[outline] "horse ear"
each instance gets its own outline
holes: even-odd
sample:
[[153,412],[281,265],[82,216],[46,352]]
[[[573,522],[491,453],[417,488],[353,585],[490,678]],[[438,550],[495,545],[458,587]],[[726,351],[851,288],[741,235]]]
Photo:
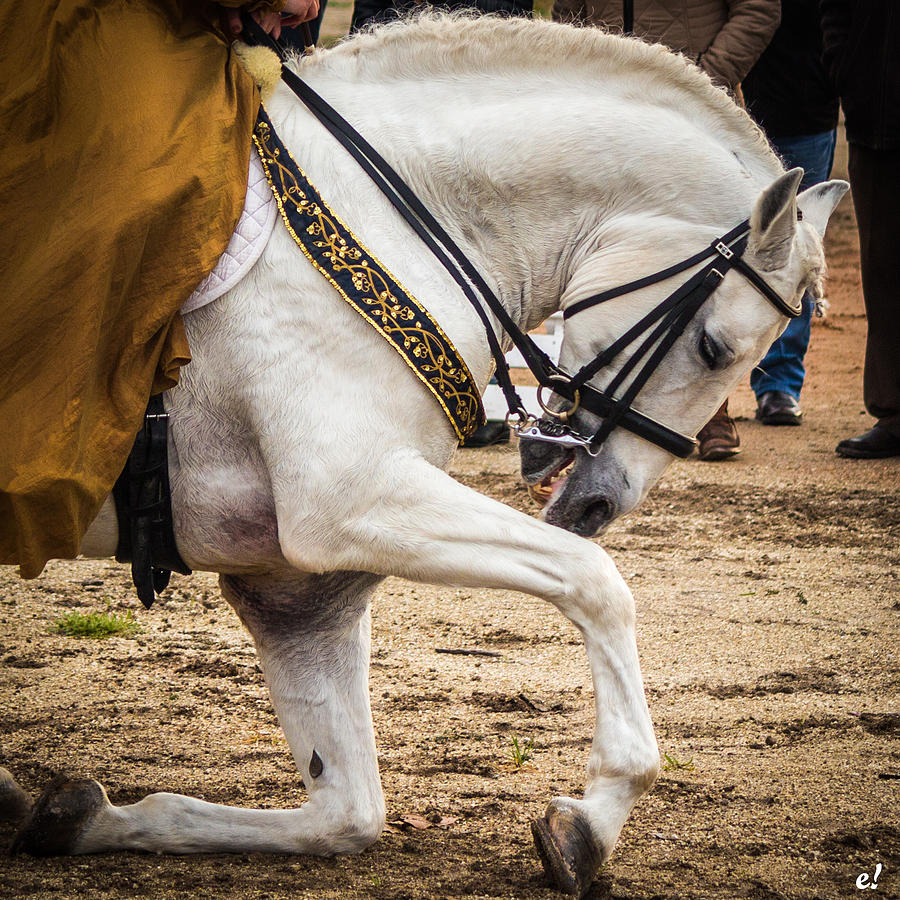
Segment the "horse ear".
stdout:
[[750,233],[748,248],[757,259],[764,270],[775,270],[787,264],[796,227],[796,193],[803,175],[802,168],[794,168],[780,177],[761,193],[754,206],[750,219]]
[[838,180],[832,180],[812,186],[798,195],[797,203],[805,221],[812,225],[818,233],[820,237],[824,236],[827,223],[837,205],[850,186],[846,181]]

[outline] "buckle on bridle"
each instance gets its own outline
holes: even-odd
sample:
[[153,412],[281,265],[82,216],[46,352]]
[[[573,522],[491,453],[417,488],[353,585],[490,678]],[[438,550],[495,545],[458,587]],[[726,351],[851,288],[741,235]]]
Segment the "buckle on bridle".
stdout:
[[715,244],[714,248],[721,256],[727,260],[732,259],[735,255],[733,250],[721,241],[720,241]]

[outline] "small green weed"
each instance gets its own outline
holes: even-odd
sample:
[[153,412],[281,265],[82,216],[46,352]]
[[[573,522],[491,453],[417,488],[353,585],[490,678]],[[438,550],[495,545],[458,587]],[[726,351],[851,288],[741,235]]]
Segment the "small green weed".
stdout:
[[674,757],[667,753],[663,753],[663,762],[662,769],[666,771],[683,770],[694,771],[693,758],[692,756],[687,762],[681,762]]
[[516,769],[520,768],[528,761],[533,758],[534,746],[534,740],[531,738],[521,744],[516,736],[513,736],[511,740],[511,750],[513,761]]
[[798,589],[796,593],[797,597],[797,601],[802,605],[806,606],[809,603],[803,591]]
[[139,630],[139,625],[134,620],[130,610],[123,617],[113,613],[96,612],[87,614],[72,611],[57,621],[54,630],[58,633],[74,637],[104,638],[114,635],[131,636]]

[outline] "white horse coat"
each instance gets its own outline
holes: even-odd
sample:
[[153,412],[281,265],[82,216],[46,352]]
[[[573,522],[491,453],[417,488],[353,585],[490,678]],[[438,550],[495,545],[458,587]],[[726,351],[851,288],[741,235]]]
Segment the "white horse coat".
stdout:
[[[83,814],[56,853],[130,848],[163,852],[262,851],[328,854],[358,851],[379,837],[385,817],[368,697],[369,598],[384,575],[449,585],[503,588],[533,594],[557,606],[583,634],[595,685],[597,719],[583,799],[555,798],[534,828],[543,861],[561,888],[580,893],[609,854],[634,803],[657,778],[658,753],[638,668],[632,595],[605,551],[572,531],[591,535],[639,502],[672,458],[664,451],[618,428],[595,459],[578,451],[573,472],[543,514],[557,528],[480,495],[444,474],[457,442],[442,411],[394,352],[326,283],[277,224],[256,266],[223,298],[185,317],[193,359],[165,400],[171,413],[170,466],[178,547],[190,567],[222,572],[222,589],[254,637],[271,696],[311,799],[295,811],[244,810],[158,793],[130,806],[113,807],[94,781],[56,786],[83,806]],[[296,63],[299,73],[387,157],[485,276],[523,331],[583,297],[661,269],[694,253],[750,215],[752,230],[746,257],[786,300],[819,283],[824,268],[820,235],[846,185],[835,181],[795,196],[799,173],[787,174],[749,118],[688,62],[660,48],[586,29],[524,21],[433,17],[383,28]],[[451,279],[363,173],[283,85],[266,107],[282,139],[332,207],[440,323],[483,388],[493,365],[480,321]],[[787,322],[739,273],[730,272],[636,399],[638,410],[693,435],[762,355]],[[573,372],[677,287],[677,278],[583,312],[567,322],[560,363]],[[102,515],[85,542],[85,553],[110,554],[115,539]],[[551,449],[525,461],[528,479],[539,480],[561,463]],[[621,362],[594,379],[603,387]]]

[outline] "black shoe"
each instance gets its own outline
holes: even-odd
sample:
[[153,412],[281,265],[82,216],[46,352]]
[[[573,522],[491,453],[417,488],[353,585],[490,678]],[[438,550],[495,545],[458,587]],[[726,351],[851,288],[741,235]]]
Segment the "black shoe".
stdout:
[[505,444],[510,442],[510,428],[505,421],[489,420],[464,440],[460,446],[464,448],[480,448],[498,444]]
[[876,459],[900,456],[900,439],[884,427],[876,424],[873,428],[859,436],[841,441],[836,447],[836,451],[840,456],[864,459]]
[[772,390],[761,394],[758,399],[758,405],[755,416],[762,424],[775,426],[788,425],[797,426],[801,424],[802,416],[802,411],[797,400],[786,392]]

